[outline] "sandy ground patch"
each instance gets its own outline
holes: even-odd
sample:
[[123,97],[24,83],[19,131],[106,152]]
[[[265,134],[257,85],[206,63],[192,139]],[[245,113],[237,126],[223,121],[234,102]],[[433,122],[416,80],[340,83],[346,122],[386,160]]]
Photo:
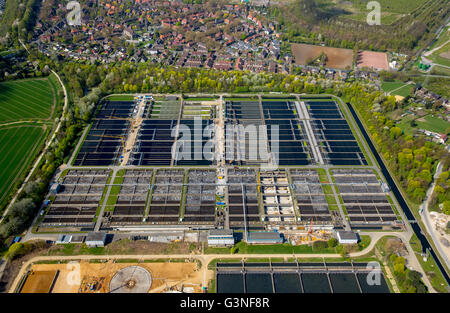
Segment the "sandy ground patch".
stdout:
[[295,63],[301,65],[305,65],[308,61],[319,57],[322,52],[324,52],[328,58],[326,66],[330,68],[344,69],[352,66],[353,58],[353,51],[349,49],[334,48],[303,44],[292,44],[292,53],[295,59]]
[[405,97],[397,95],[395,95],[395,98],[397,102],[401,102]]
[[[152,262],[146,263],[142,262],[138,264],[134,263],[115,263],[112,261],[101,263],[90,263],[86,261],[81,261],[76,266],[65,264],[34,264],[31,269],[34,274],[29,276],[34,278],[27,281],[25,285],[27,292],[47,292],[56,273],[59,269],[59,274],[52,291],[54,293],[105,293],[109,292],[109,285],[112,278],[120,269],[130,266],[137,265],[149,271],[152,278],[152,284],[149,292],[154,293],[166,292],[172,290],[176,290],[180,291],[184,288],[188,288],[194,292],[202,292],[201,287],[203,277],[201,271],[197,267],[197,263],[175,262]],[[74,275],[72,270],[79,268],[79,275]],[[90,290],[91,285],[95,285],[95,290]],[[42,281],[46,282],[45,286]]]
[[33,271],[29,274],[21,291],[21,293],[48,293],[50,290],[53,281],[58,271],[52,268],[51,270],[45,270]]
[[366,67],[367,68],[372,68],[380,70],[389,70],[388,58],[386,53],[369,51],[363,51],[358,53],[357,63],[357,67],[360,68]]

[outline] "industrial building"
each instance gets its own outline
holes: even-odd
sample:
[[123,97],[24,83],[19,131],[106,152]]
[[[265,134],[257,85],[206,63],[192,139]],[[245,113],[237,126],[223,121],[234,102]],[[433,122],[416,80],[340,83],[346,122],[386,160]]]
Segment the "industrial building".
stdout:
[[208,245],[211,246],[230,246],[234,245],[235,241],[234,237],[233,230],[218,229],[210,229],[208,235]]
[[263,231],[259,232],[249,232],[247,242],[249,244],[277,244],[282,243],[285,241],[284,240],[280,233],[276,231],[269,232],[267,231]]
[[88,247],[104,247],[106,242],[107,234],[104,232],[89,232],[86,238],[85,242]]
[[340,244],[357,244],[359,240],[359,238],[357,234],[351,231],[338,231],[337,234],[337,238]]
[[[285,239],[300,244],[330,237],[333,229],[345,230],[375,227],[396,227],[399,217],[387,197],[389,190],[383,180],[378,178],[374,170],[367,168],[366,154],[359,145],[338,103],[331,97],[312,98],[300,95],[276,95],[188,97],[181,95],[157,96],[141,95],[128,102],[104,99],[78,151],[74,151],[69,167],[59,175],[52,186],[36,232],[86,233],[90,232],[161,232],[203,233],[197,237],[211,245],[234,245],[233,232],[243,232],[243,239],[251,243],[282,243]],[[174,148],[181,137],[180,128],[201,135],[183,143],[187,148],[187,159],[179,158]],[[215,144],[211,150],[215,158],[196,158],[210,140]],[[267,161],[261,154],[255,159],[252,155],[255,149],[264,151],[275,157]],[[245,131],[231,134],[227,131],[227,126],[243,126]],[[88,245],[101,246],[104,238],[97,238],[85,240]],[[208,138],[208,132],[220,137]]]

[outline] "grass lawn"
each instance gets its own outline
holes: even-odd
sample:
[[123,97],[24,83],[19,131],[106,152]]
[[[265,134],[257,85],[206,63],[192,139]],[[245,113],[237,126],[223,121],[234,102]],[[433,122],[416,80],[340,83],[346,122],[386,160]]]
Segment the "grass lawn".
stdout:
[[428,261],[424,261],[423,257],[418,254],[422,252],[422,247],[420,242],[415,234],[411,237],[410,244],[412,249],[416,252],[417,258],[423,269],[426,274],[430,280],[432,286],[439,292],[447,293],[446,288],[447,284],[445,279],[437,266],[436,262],[434,261],[433,257],[429,256],[427,260]]
[[121,184],[123,183],[125,171],[124,169],[118,171],[113,182],[114,186],[111,186],[110,192],[106,204],[107,206],[114,207],[118,199],[119,194],[121,189]]
[[45,131],[43,126],[25,125],[20,124],[17,126],[0,127],[0,204],[2,204],[19,181],[24,175],[34,156],[44,140]]
[[433,117],[430,115],[424,116],[425,122],[420,121],[416,119],[417,127],[420,128],[425,129],[431,131],[439,133],[445,133],[445,132],[449,127],[450,129],[450,122],[445,121],[442,119],[437,117]]
[[112,101],[133,101],[134,99],[134,95],[128,95],[124,94],[126,95],[114,95],[110,96],[107,98],[105,99]]
[[428,50],[433,49],[442,45],[449,40],[450,40],[450,34],[449,27],[446,27],[442,32],[437,41],[432,44]]
[[405,85],[399,89],[396,90],[391,93],[391,95],[398,95],[404,97],[406,97],[410,95],[413,95],[413,91],[414,85],[412,84],[407,84],[409,85]]
[[405,85],[405,83],[397,80],[397,81],[390,82],[388,81],[383,81],[381,85],[382,90],[386,92],[391,92],[391,91],[401,87]]
[[[294,246],[288,243],[280,244],[258,245],[250,245],[244,242],[238,242],[235,246],[236,250],[236,254],[285,254],[309,254],[313,253],[336,254],[341,252],[343,246],[339,245],[334,248],[327,247],[323,248],[316,248],[311,245],[303,244],[305,245],[298,245]],[[205,253],[210,254],[231,254],[231,248],[218,248],[210,247],[205,249]],[[361,241],[358,245],[357,250],[360,251],[367,247],[370,243],[370,236],[361,236]]]
[[213,101],[217,100],[217,98],[209,97],[210,98],[206,97],[197,97],[199,98],[195,97],[188,97],[183,99],[186,101]]
[[51,78],[41,78],[39,79],[29,79],[10,81],[0,83],[0,123],[4,123],[17,121],[43,119],[50,119],[52,115],[55,106],[58,102],[58,92],[57,87]]
[[450,66],[450,59],[442,56],[443,53],[448,53],[450,50],[450,42],[449,42],[436,51],[428,57],[430,59],[436,63],[439,64],[446,66]]

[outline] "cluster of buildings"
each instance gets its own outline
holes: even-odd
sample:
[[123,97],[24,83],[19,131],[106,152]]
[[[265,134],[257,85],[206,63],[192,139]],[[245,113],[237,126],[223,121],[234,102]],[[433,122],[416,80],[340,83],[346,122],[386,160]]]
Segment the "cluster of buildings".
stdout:
[[[276,72],[281,71],[288,72],[291,58],[281,58],[281,43],[274,24],[262,21],[261,8],[250,9],[248,5],[238,4],[218,4],[214,10],[209,10],[206,5],[189,4],[179,1],[135,0],[132,5],[122,0],[113,2],[109,1],[99,1],[96,8],[94,2],[89,0],[83,4],[82,26],[69,26],[59,12],[63,12],[64,7],[52,8],[48,22],[40,21],[37,25],[34,39],[40,50],[48,55],[56,54],[80,60],[98,61],[108,63],[129,59],[136,62],[152,61],[159,64],[187,67],[197,67],[221,70],[240,70]],[[84,12],[102,10],[106,14],[88,15]],[[135,47],[127,50],[127,44],[131,44]]]
[[449,137],[445,134],[441,134],[436,132],[428,131],[430,130],[419,129],[419,132],[421,132],[432,139],[432,141],[445,145],[446,142],[448,138]]
[[415,93],[415,97],[421,100],[426,101],[436,102],[439,101],[441,102],[443,107],[445,107],[449,112],[450,108],[450,100],[431,91],[421,86],[420,86],[416,89]]

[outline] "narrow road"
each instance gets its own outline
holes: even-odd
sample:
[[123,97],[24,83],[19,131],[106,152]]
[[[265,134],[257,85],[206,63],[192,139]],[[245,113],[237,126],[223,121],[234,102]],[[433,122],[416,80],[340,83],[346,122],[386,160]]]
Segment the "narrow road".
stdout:
[[[208,264],[215,259],[228,259],[273,258],[322,258],[341,258],[341,254],[329,254],[314,253],[310,254],[190,254],[158,255],[85,255],[63,256],[39,256],[31,259],[24,263],[13,283],[9,292],[13,293],[20,280],[32,264],[39,261],[61,261],[74,260],[87,261],[93,259],[113,260],[120,259],[135,259],[139,260],[156,259],[183,259],[198,260],[202,263],[200,271],[203,271],[203,286],[207,287],[208,281],[212,276],[212,271],[208,269]],[[348,254],[351,258],[363,256],[370,252],[378,241],[384,236],[393,236],[401,238],[406,244],[408,241],[407,234],[403,232],[380,232],[376,233],[363,233],[371,236],[372,240],[368,247],[361,251]],[[425,275],[424,282],[432,293],[434,290],[428,286],[429,283]],[[416,268],[420,269],[420,265],[416,264],[407,264]]]
[[435,187],[436,185],[436,181],[439,177],[442,172],[443,166],[442,162],[440,162],[437,167],[436,172],[434,176],[433,182],[429,189],[428,189],[424,203],[421,206],[419,211],[427,231],[430,235],[438,251],[445,263],[448,269],[450,268],[449,255],[445,248],[439,239],[435,229],[432,224],[430,219],[430,215],[428,209],[429,203]]
[[432,50],[422,53],[424,54],[422,55],[426,57],[432,54],[436,51],[440,49],[450,42],[450,40],[447,41],[441,45],[432,49]]
[[103,200],[102,206],[99,214],[97,218],[97,221],[95,225],[94,231],[97,232],[99,231],[102,223],[104,211],[108,201],[111,190],[114,184],[115,179],[118,171],[116,167],[113,171],[109,185],[110,186],[107,186],[108,189],[106,194]]
[[53,124],[49,121],[35,120],[20,120],[22,121],[18,121],[2,124],[0,124],[0,127],[9,126],[17,124],[29,123],[38,124]]

